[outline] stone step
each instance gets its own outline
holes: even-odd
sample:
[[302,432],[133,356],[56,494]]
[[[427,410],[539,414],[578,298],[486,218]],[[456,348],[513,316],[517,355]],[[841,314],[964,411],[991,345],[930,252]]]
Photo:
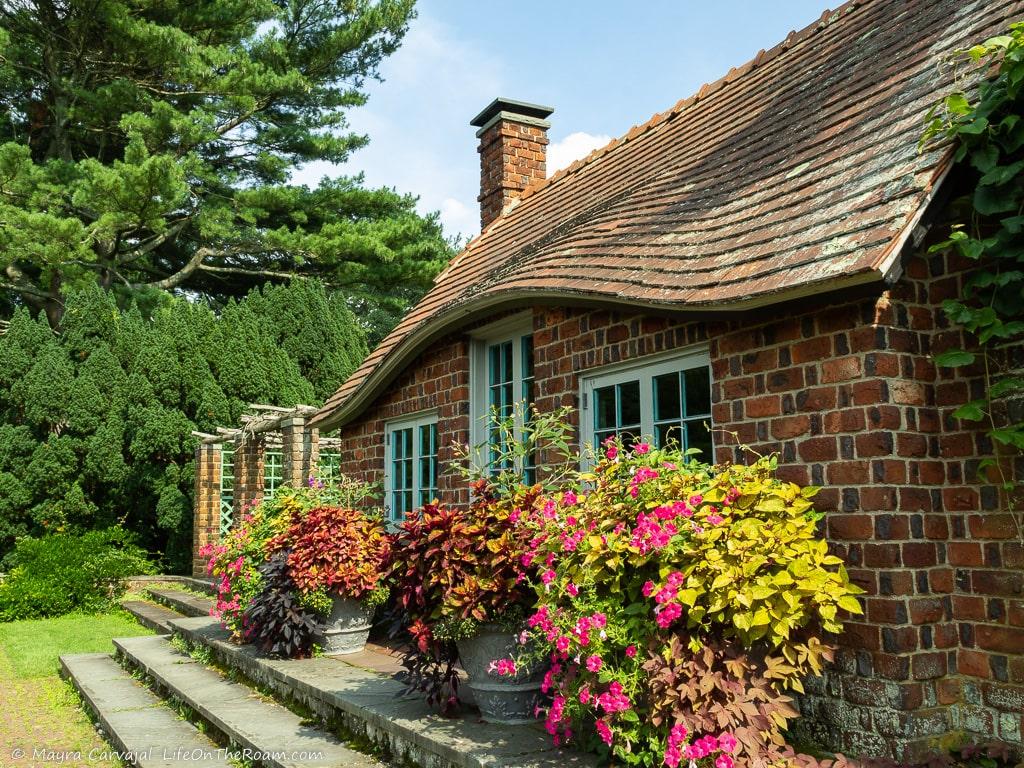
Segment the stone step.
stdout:
[[168,621],[184,618],[183,614],[159,604],[140,600],[122,600],[120,605],[127,611],[142,625],[160,634],[168,634],[172,631]]
[[560,768],[575,766],[591,768],[599,763],[593,756],[556,748],[539,724],[509,727],[483,723],[474,712],[455,718],[443,718],[429,709],[421,697],[403,697],[404,686],[386,671],[373,672],[372,651],[349,656],[288,660],[270,659],[249,646],[233,644],[215,619],[198,617],[171,621],[172,630],[192,642],[208,646],[219,663],[238,671],[247,679],[273,692],[279,700],[297,702],[313,710],[322,720],[372,744],[393,757],[394,763],[433,768]]
[[168,587],[157,586],[147,588],[146,592],[155,601],[187,617],[208,617],[216,603],[212,598],[199,596],[191,593]]
[[151,691],[133,678],[106,653],[60,655],[61,675],[70,680],[96,718],[115,751],[122,753],[124,762],[139,768],[169,768],[173,766],[194,766],[202,768],[226,768],[231,765],[226,748],[222,749],[167,706]]
[[212,596],[216,596],[216,586],[212,578],[200,578],[177,575],[155,575],[153,576],[137,576],[130,579],[130,583],[133,588],[141,591],[151,586],[173,588],[184,588]]
[[120,657],[126,664],[147,674],[157,688],[191,708],[195,714],[241,750],[242,760],[274,768],[323,767],[384,768],[384,763],[348,748],[339,739],[308,723],[285,707],[261,697],[248,686],[227,680],[217,672],[176,651],[164,635],[114,639],[113,643]]

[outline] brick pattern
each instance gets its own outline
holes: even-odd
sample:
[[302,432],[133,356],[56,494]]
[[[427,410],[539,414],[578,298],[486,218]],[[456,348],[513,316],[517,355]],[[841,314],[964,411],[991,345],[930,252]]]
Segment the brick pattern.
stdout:
[[507,120],[500,120],[482,133],[478,149],[481,168],[481,191],[478,197],[481,207],[481,229],[485,227],[500,215],[505,207],[533,182],[543,180],[546,174],[546,147],[549,142],[545,128]]
[[261,500],[264,492],[264,456],[266,445],[266,437],[262,434],[245,434],[236,439],[234,455],[234,472],[233,509],[237,519],[244,508]]
[[201,443],[195,450],[195,500],[193,516],[193,554],[192,575],[198,577],[206,577],[206,558],[198,556],[200,549],[208,544],[216,543],[219,539],[220,511],[221,451],[218,445]]
[[[904,278],[892,288],[797,305],[745,320],[701,322],[600,310],[542,307],[533,309],[537,407],[578,406],[579,377],[591,369],[700,343],[709,344],[713,373],[713,411],[718,461],[746,461],[739,444],[780,455],[780,475],[795,482],[823,486],[817,500],[832,549],[846,560],[852,579],[865,589],[863,617],[849,618],[835,666],[824,677],[808,681],[800,727],[808,737],[851,754],[906,756],[937,736],[959,730],[1020,744],[1024,703],[1024,550],[993,484],[977,479],[978,462],[992,451],[983,433],[950,418],[957,403],[978,393],[978,378],[934,369],[931,352],[959,342],[940,309],[941,301],[958,293],[964,265],[942,254],[909,260]],[[384,420],[428,408],[440,409],[441,497],[447,503],[465,503],[465,490],[455,474],[445,470],[453,441],[466,442],[469,425],[469,338],[456,334],[434,344],[354,423],[343,429],[345,472],[379,482],[384,469]]]
[[827,512],[825,530],[833,550],[846,560],[852,579],[866,590],[863,616],[848,620],[835,667],[826,677],[810,683],[798,727],[805,735],[845,751],[905,758],[939,735],[959,730],[1020,744],[1024,695],[1024,631],[1019,624],[1024,612],[1010,613],[1020,602],[1020,542],[992,484],[977,477],[978,463],[992,451],[983,433],[950,417],[957,404],[980,393],[978,377],[959,378],[951,371],[937,371],[929,355],[963,341],[948,325],[940,306],[943,300],[959,294],[964,266],[952,255],[912,258],[902,281],[879,295],[755,326],[736,324],[712,331],[713,415],[716,427],[736,433],[736,438],[718,448],[718,460],[743,460],[736,442],[781,455],[780,475],[798,483],[824,486],[816,505]]
[[385,466],[385,423],[392,419],[435,408],[438,414],[439,456],[438,492],[447,503],[468,503],[468,491],[458,475],[450,471],[454,456],[454,444],[468,444],[470,437],[469,393],[469,341],[464,337],[448,337],[440,340],[419,356],[416,361],[357,422],[341,430],[341,473],[383,487]]
[[310,427],[306,419],[302,417],[292,417],[281,424],[282,454],[282,483],[295,488],[304,487],[315,470],[319,459],[319,433],[317,429]]

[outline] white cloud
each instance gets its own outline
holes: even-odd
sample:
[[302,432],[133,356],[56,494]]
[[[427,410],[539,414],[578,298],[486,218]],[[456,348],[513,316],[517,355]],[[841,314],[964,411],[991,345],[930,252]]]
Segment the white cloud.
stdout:
[[547,151],[547,172],[549,176],[560,169],[566,167],[576,160],[585,157],[592,151],[609,143],[612,137],[605,135],[595,135],[584,132],[572,132],[560,141],[549,143]]
[[348,114],[353,131],[369,135],[370,145],[354,153],[344,166],[313,162],[293,175],[294,182],[315,185],[321,177],[364,172],[367,185],[390,187],[419,196],[420,212],[440,211],[446,235],[462,234],[466,240],[479,230],[477,196],[479,184],[479,164],[475,134],[468,121],[501,92],[506,79],[502,60],[421,11],[397,52],[382,63],[383,83],[369,83],[370,102]]
[[[476,205],[468,206],[454,198],[447,198],[441,202],[440,211],[440,218],[446,233],[475,233],[479,228],[479,210]],[[468,235],[464,239],[468,239]]]

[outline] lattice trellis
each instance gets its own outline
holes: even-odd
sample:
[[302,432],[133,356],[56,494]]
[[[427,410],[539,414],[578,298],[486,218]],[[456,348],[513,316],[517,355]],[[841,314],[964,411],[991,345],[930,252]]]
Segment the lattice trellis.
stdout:
[[283,480],[283,455],[281,451],[273,451],[267,450],[264,455],[264,498],[272,498]]
[[219,516],[220,534],[222,538],[229,532],[233,524],[234,460],[233,462],[234,453],[233,449],[221,446],[221,472],[219,494]]
[[328,450],[320,450],[317,468],[317,474],[320,479],[325,482],[329,482],[337,478],[340,474],[341,456],[340,451]]

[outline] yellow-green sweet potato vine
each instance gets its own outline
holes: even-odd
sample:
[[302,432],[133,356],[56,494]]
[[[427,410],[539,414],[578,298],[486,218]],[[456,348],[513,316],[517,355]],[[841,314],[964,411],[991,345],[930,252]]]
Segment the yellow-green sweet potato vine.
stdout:
[[[813,508],[814,491],[776,478],[774,458],[760,459],[749,465],[712,467],[694,462],[677,450],[656,449],[642,443],[629,449],[614,441],[602,446],[602,456],[592,472],[582,477],[582,491],[565,491],[535,504],[529,523],[537,528],[525,561],[538,569],[538,609],[528,622],[531,634],[552,666],[544,685],[554,698],[545,724],[557,741],[574,740],[628,765],[681,765],[693,759],[699,766],[768,765],[781,758],[782,730],[794,712],[784,691],[801,688],[801,676],[819,671],[832,652],[824,636],[841,631],[841,612],[860,613],[860,607],[841,560],[829,554],[817,530],[818,515]],[[710,647],[722,657],[722,672],[731,692],[708,693],[685,671],[699,668]]]

